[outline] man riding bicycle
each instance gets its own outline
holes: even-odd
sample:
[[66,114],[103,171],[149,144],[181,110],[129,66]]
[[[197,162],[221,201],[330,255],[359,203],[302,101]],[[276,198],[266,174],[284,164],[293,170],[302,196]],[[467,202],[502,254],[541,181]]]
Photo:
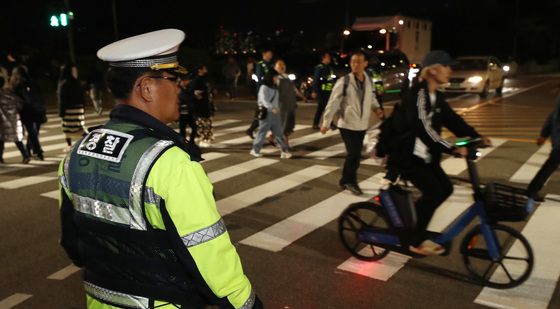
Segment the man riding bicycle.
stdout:
[[450,66],[455,62],[447,52],[440,50],[436,50],[427,54],[422,62],[423,69],[420,74],[420,82],[412,87],[404,97],[399,105],[395,107],[392,124],[392,129],[396,132],[395,137],[390,141],[393,146],[389,148],[387,165],[390,174],[398,175],[402,178],[410,181],[423,195],[415,202],[417,211],[417,230],[409,249],[415,253],[425,255],[441,255],[445,250],[442,246],[428,239],[426,233],[426,229],[435,211],[453,192],[453,185],[440,164],[442,153],[452,154],[459,157],[464,157],[467,153],[466,148],[458,148],[441,137],[441,128],[445,127],[458,137],[481,137],[486,145],[491,145],[490,139],[481,136],[478,132],[464,121],[449,105],[446,101],[443,93],[437,91],[438,87],[449,82],[451,70]]

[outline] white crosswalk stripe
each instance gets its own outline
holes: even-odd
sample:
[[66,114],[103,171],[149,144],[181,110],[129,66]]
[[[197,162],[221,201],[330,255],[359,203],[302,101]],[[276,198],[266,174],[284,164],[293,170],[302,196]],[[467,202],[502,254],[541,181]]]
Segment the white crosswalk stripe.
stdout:
[[0,182],[0,188],[5,189],[18,189],[37,184],[53,180],[57,178],[57,172],[51,172],[40,175],[32,176],[20,178],[8,181]]
[[335,170],[337,167],[328,166],[314,165],[304,169],[261,185],[252,188],[239,193],[217,201],[218,211],[224,216],[244,208],[261,201],[267,197],[281,193],[304,183],[320,177]]
[[[337,218],[348,204],[365,200],[364,196],[353,196],[346,192],[341,192],[282,221],[239,242],[240,243],[267,250],[277,252],[309,233],[318,228]],[[379,188],[378,183],[384,174],[380,173],[371,177],[360,183],[367,197],[375,194]]]
[[511,182],[525,183],[529,183],[536,174],[540,168],[546,160],[552,148],[550,144],[546,144],[541,146],[538,151],[531,156],[522,166],[510,179]]
[[229,179],[242,174],[247,173],[261,167],[264,167],[278,162],[277,160],[262,158],[258,158],[250,161],[245,162],[232,166],[207,174],[209,178],[212,183],[216,183],[224,180]]

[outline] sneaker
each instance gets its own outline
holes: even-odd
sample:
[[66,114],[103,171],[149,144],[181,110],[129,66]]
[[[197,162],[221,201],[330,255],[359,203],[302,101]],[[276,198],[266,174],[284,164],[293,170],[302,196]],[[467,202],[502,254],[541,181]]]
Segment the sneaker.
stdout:
[[419,246],[415,247],[411,245],[410,247],[409,245],[409,250],[414,253],[427,256],[431,256],[440,255],[444,253],[445,252],[445,248],[441,245],[434,242],[430,240],[424,240]]
[[252,149],[249,154],[253,156],[258,158],[264,156],[260,153],[258,153]]
[[247,128],[246,133],[251,139],[254,139],[254,135],[252,134],[254,134],[253,130],[249,129],[248,130]]
[[345,188],[344,189],[349,191],[353,194],[357,196],[364,194],[357,184],[345,184],[341,186]]
[[290,159],[292,157],[292,153],[288,152],[281,152],[280,158],[283,159]]
[[70,151],[72,147],[71,146],[67,146],[62,150],[64,154],[65,153],[68,153]]
[[24,159],[23,157],[22,163],[25,164],[29,164],[30,160],[30,158],[29,157],[25,157]]

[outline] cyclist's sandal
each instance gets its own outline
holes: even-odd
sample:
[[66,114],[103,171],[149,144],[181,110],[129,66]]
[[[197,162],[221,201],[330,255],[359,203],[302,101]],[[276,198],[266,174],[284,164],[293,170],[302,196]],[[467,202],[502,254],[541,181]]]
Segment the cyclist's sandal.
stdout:
[[414,253],[423,255],[430,256],[440,255],[445,252],[445,248],[441,245],[434,242],[430,240],[424,240],[418,247],[410,246],[409,245],[409,250]]

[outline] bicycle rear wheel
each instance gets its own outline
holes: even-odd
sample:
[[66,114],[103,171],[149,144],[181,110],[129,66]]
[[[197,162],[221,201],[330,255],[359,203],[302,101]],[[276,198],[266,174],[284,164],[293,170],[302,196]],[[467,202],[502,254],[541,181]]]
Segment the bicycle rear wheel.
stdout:
[[384,232],[390,232],[391,229],[383,208],[371,202],[360,202],[351,205],[343,212],[339,218],[338,226],[340,238],[345,248],[355,257],[361,260],[370,261],[375,261],[384,258],[391,250],[377,246],[373,243],[368,243],[361,240],[358,234],[364,230]]
[[493,261],[488,251],[488,247],[484,236],[479,225],[469,231],[463,240],[461,247],[461,251],[466,268],[473,277],[482,284],[493,288],[502,289],[512,288],[521,284],[528,279],[533,269],[534,259],[532,248],[526,238],[516,230],[508,226],[499,224],[493,224],[491,228],[496,237],[499,254],[499,258]]

